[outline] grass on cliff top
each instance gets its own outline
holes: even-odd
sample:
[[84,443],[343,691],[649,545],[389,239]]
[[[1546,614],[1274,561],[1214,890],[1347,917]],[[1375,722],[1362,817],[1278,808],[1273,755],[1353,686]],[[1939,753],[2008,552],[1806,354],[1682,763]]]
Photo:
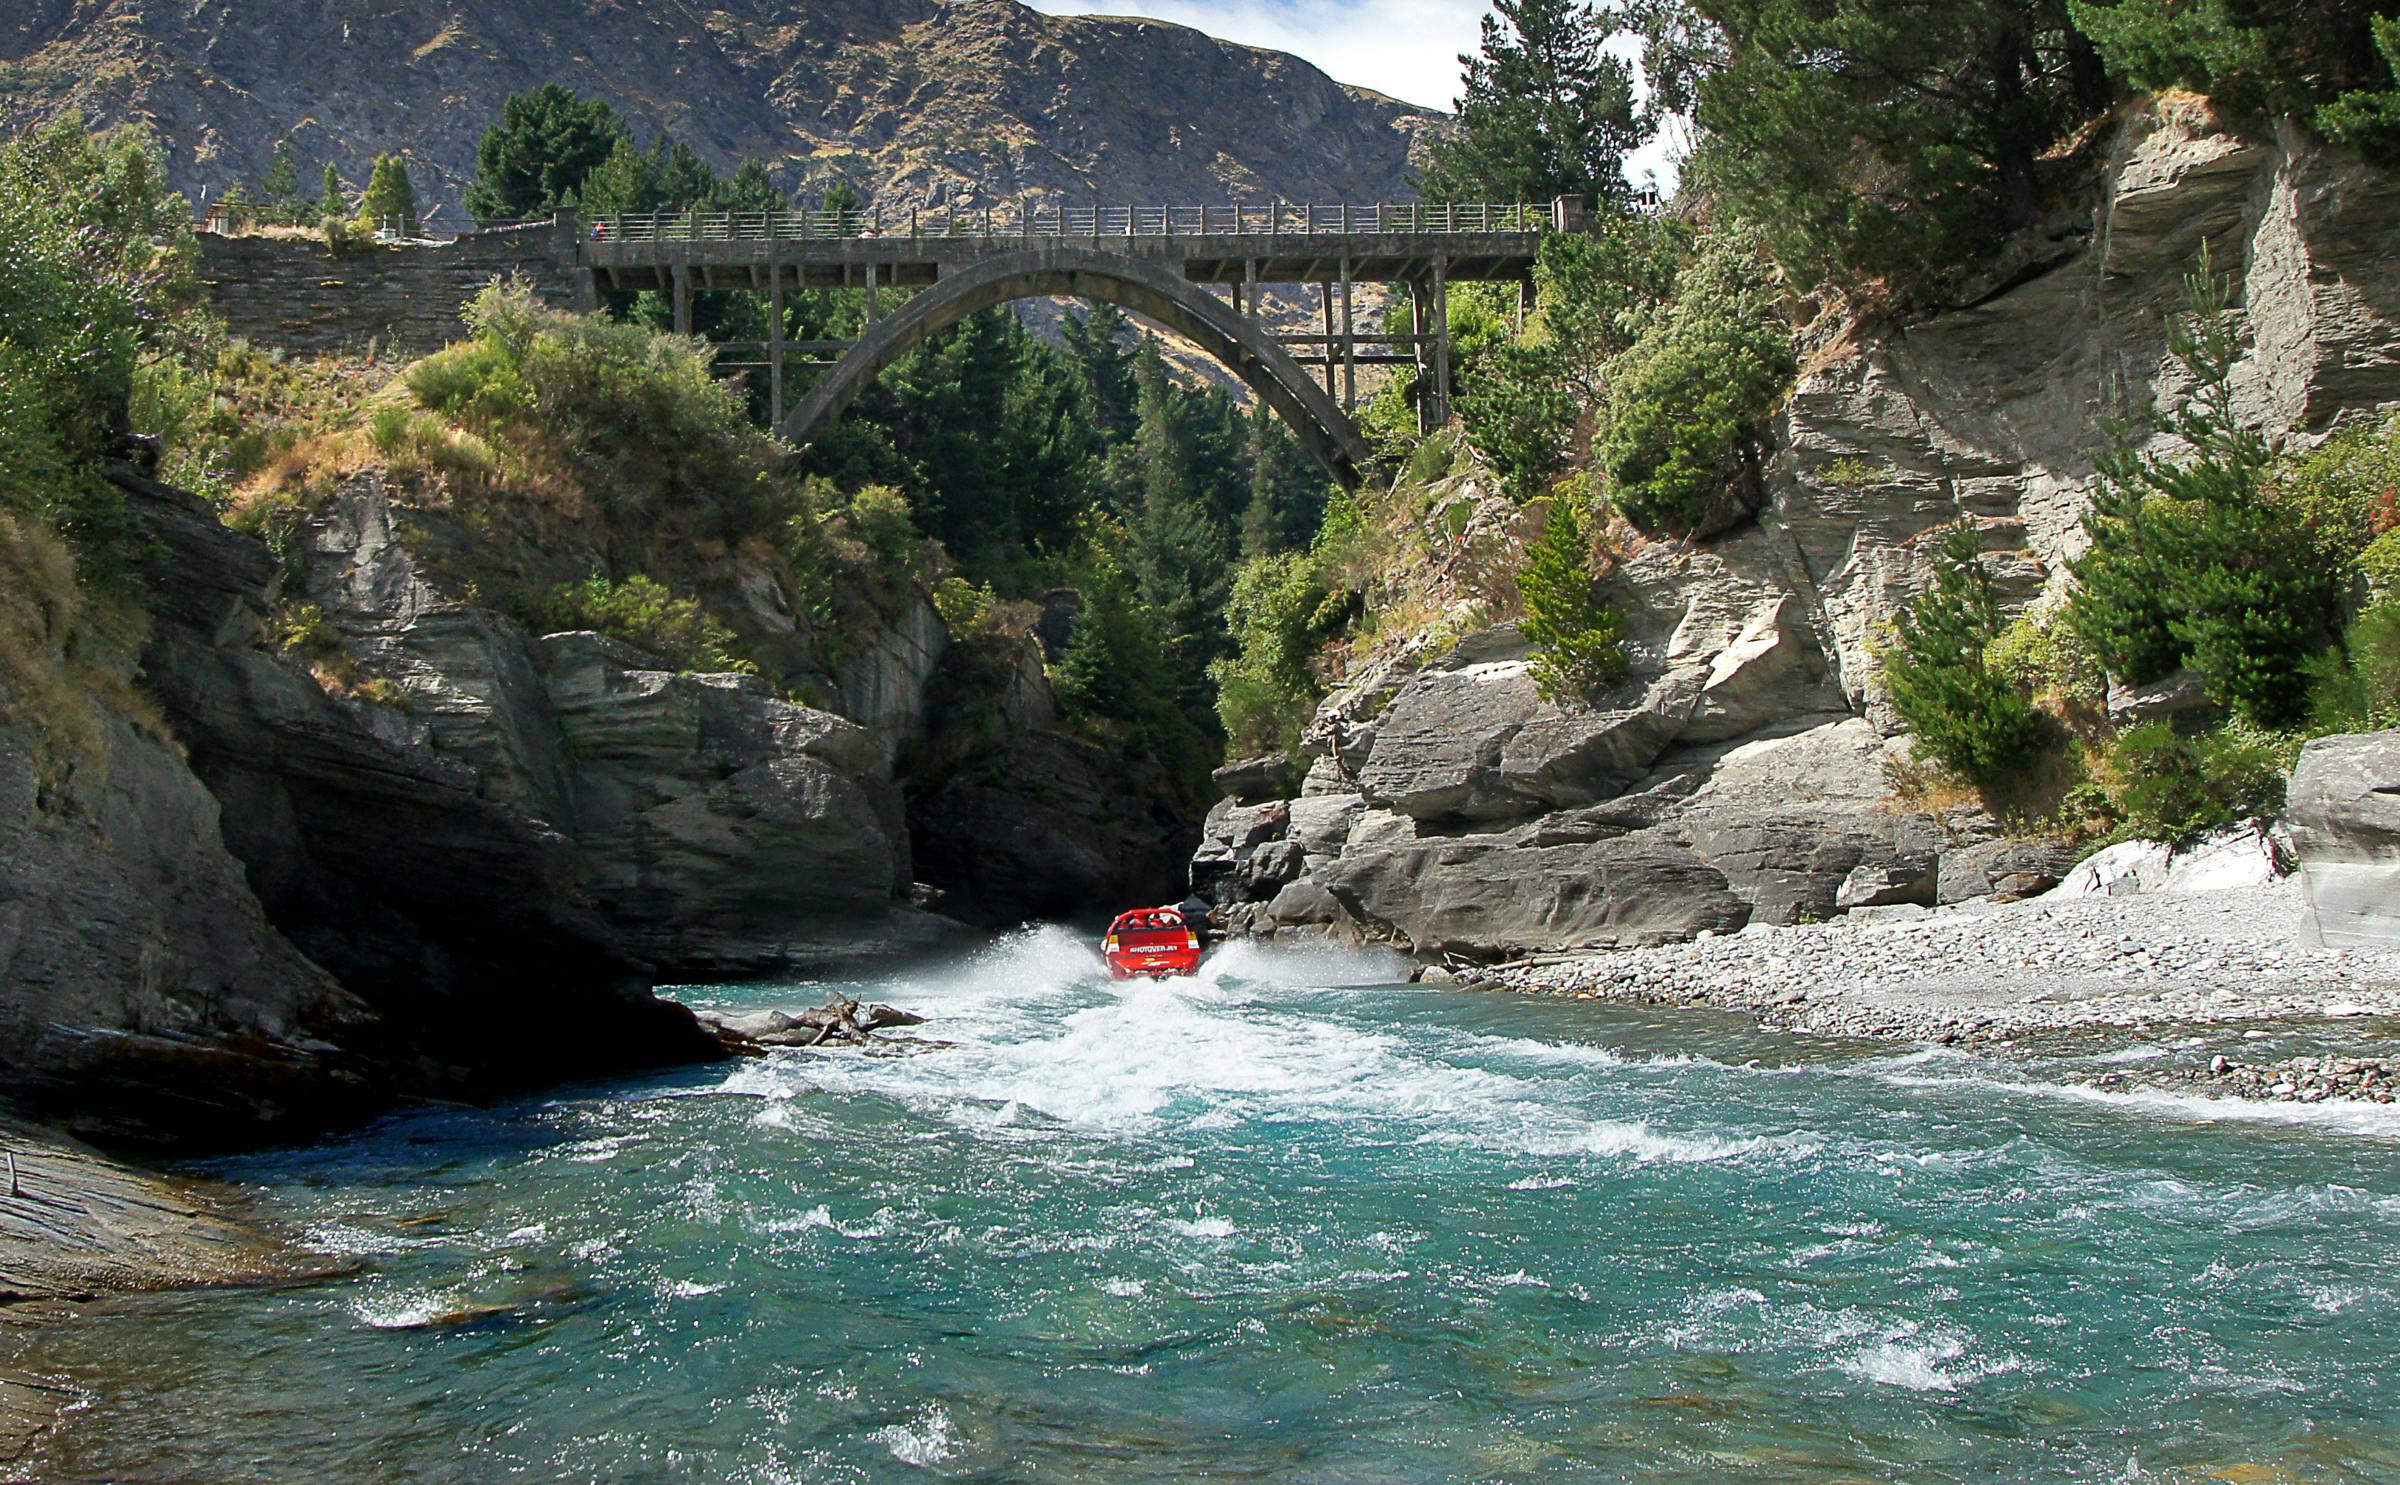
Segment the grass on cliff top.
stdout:
[[739,392],[714,378],[705,348],[643,327],[547,310],[522,285],[496,284],[477,297],[465,314],[471,337],[411,365],[371,395],[355,384],[339,390],[352,415],[327,421],[250,472],[235,495],[237,511],[320,498],[347,475],[374,468],[404,477],[427,501],[473,501],[505,490],[512,499],[538,501],[571,520],[640,512],[707,519],[733,540],[759,531],[790,502],[778,497],[783,447],[748,423]]
[[160,441],[162,478],[222,504],[231,504],[245,484],[300,446],[358,422],[360,407],[395,375],[398,363],[357,357],[296,357],[222,334],[214,325],[203,325],[199,342],[187,355],[152,357],[137,367],[132,388],[132,423]]
[[[533,628],[592,627],[629,641],[684,669],[754,669],[791,689],[806,673],[838,663],[851,637],[879,623],[901,593],[942,577],[947,562],[910,522],[906,501],[880,486],[847,494],[794,473],[790,449],[752,424],[741,390],[715,376],[707,347],[645,326],[549,310],[521,285],[493,284],[466,311],[472,336],[373,385],[365,377],[338,389],[345,410],[276,445],[232,494],[228,521],[281,544],[302,519],[354,476],[380,474],[411,540],[419,571],[453,596],[506,609]],[[794,619],[781,625],[737,588],[761,574],[772,577]]]

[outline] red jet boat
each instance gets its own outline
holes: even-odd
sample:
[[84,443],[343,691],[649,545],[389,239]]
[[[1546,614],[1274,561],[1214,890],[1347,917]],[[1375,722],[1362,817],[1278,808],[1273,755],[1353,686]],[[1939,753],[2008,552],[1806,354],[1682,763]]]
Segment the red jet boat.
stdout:
[[1119,915],[1109,928],[1101,946],[1113,979],[1194,975],[1204,952],[1197,928],[1174,906],[1134,909]]

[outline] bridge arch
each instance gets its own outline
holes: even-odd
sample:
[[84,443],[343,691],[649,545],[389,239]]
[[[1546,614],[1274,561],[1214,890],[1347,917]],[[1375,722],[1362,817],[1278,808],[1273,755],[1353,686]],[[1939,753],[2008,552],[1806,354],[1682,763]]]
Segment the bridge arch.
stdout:
[[1101,301],[1141,314],[1192,341],[1234,373],[1288,424],[1312,457],[1346,487],[1356,488],[1371,455],[1365,441],[1339,403],[1256,324],[1178,272],[1129,256],[1076,248],[1044,247],[991,259],[947,275],[874,324],[826,371],[778,431],[794,445],[805,445],[833,424],[857,397],[901,356],[974,313],[1026,298],[1070,297]]

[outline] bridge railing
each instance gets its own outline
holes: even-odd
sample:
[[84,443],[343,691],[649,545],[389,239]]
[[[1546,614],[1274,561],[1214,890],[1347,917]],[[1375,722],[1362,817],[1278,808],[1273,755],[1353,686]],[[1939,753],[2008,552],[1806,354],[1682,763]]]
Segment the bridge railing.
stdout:
[[1281,203],[1174,206],[1106,205],[955,208],[888,208],[830,211],[611,214],[594,219],[588,230],[593,241],[656,242],[801,241],[835,239],[903,238],[1276,236],[1534,234],[1565,227],[1559,206],[1522,203],[1396,203],[1327,205]]

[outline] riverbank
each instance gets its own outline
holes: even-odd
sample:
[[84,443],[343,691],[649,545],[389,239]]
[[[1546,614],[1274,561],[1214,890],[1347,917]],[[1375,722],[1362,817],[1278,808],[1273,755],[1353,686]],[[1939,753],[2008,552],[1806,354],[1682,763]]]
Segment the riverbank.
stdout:
[[45,1430],[79,1398],[75,1390],[12,1365],[33,1327],[70,1316],[76,1304],[123,1292],[284,1281],[320,1267],[225,1211],[201,1186],[126,1166],[54,1133],[0,1120],[0,1146],[14,1166],[0,1160],[0,1478],[10,1478]]
[[[2181,893],[2039,898],[1888,916],[1869,914],[1789,927],[1760,926],[1688,943],[1508,966],[1474,983],[1542,995],[1743,1012],[1768,1029],[1850,1038],[1997,1048],[2078,1032],[2134,1043],[2204,1030],[2238,1039],[2320,1025],[2330,1044],[2400,1013],[2400,952],[2320,949],[2303,936],[2304,898],[2296,879],[2262,885]],[[2308,1070],[2211,1052],[2190,1069],[2163,1069],[2140,1080],[2235,1096],[2296,1097],[2312,1090]],[[2384,1065],[2317,1069],[2320,1096],[2391,1097]],[[2319,1055],[2318,1061],[2380,1063],[2380,1059]]]

